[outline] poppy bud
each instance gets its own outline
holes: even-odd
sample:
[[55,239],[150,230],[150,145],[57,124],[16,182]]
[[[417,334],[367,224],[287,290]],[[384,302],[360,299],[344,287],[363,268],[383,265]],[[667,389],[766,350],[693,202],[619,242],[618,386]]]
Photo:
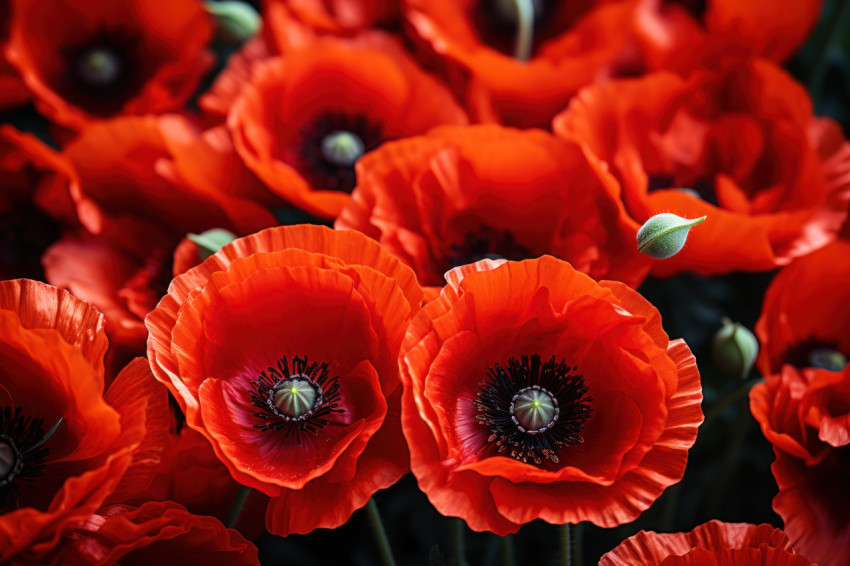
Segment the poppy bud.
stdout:
[[213,255],[225,245],[236,239],[236,235],[224,229],[216,228],[198,234],[190,233],[185,237],[199,246],[198,253],[202,261]]
[[712,353],[714,361],[718,367],[727,372],[746,377],[753,365],[758,353],[758,342],[753,333],[739,323],[732,321],[726,317],[722,317],[723,326],[716,334],[712,343]]
[[706,216],[692,220],[669,213],[660,213],[647,220],[639,230],[637,234],[638,251],[655,259],[666,259],[673,256],[681,250],[685,243],[689,230],[706,219]]
[[215,17],[221,39],[229,43],[242,43],[254,36],[260,28],[262,21],[257,11],[249,3],[238,1],[209,1],[205,3],[205,10]]

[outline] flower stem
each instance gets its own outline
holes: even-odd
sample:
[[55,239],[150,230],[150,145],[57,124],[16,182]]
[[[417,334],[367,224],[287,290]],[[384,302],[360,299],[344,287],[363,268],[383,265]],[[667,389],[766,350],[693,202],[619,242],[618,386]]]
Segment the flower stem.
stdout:
[[241,484],[226,518],[226,526],[229,528],[233,528],[236,524],[240,516],[241,512],[248,497],[252,491],[250,487]]
[[514,0],[516,6],[517,16],[517,26],[518,26],[514,52],[515,57],[521,61],[528,61],[531,56],[534,32],[534,8],[532,0]]
[[584,523],[576,523],[572,530],[572,556],[573,566],[581,566],[583,557],[583,537]]
[[503,566],[515,566],[514,553],[513,537],[511,535],[507,535],[501,538],[502,554],[502,562]]
[[560,562],[561,566],[572,566],[571,556],[572,552],[571,543],[571,525],[568,523],[559,526],[560,556]]
[[453,562],[454,566],[468,566],[465,554],[465,523],[461,518],[453,519],[452,532],[452,542]]
[[376,540],[381,556],[381,561],[383,566],[395,566],[396,562],[393,556],[380,514],[374,499],[370,498],[367,504],[366,508],[369,518],[369,522]]
[[746,381],[725,397],[715,404],[707,415],[701,427],[704,431],[708,425],[723,414],[728,408],[743,398],[746,397],[750,390],[755,384],[763,382],[763,379]]

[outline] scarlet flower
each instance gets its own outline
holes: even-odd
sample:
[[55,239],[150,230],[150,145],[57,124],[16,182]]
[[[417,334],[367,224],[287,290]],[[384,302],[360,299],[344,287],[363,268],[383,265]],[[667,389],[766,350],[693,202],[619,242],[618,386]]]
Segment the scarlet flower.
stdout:
[[821,566],[840,566],[846,563],[847,551],[850,546],[850,496],[846,487],[846,479],[850,473],[850,365],[840,372],[812,368],[798,369],[786,364],[779,373],[767,377],[765,382],[754,386],[750,393],[750,407],[764,434],[773,446],[776,458],[771,468],[780,490],[773,501],[773,508],[785,522],[784,528],[794,548]]
[[397,362],[398,350],[409,319],[421,303],[422,293],[412,272],[373,241],[357,232],[334,231],[318,226],[289,226],[268,229],[234,241],[193,269],[175,278],[162,302],[147,316],[148,352],[156,377],[168,386],[184,410],[187,425],[203,434],[235,479],[272,497],[266,513],[266,528],[279,535],[340,526],[378,490],[394,484],[408,468],[408,455],[398,424],[401,391]]
[[422,284],[441,285],[446,270],[494,255],[517,261],[548,253],[569,261],[578,269],[597,279],[619,279],[636,288],[649,270],[650,261],[636,250],[635,241],[638,225],[628,217],[619,199],[620,186],[599,164],[588,160],[577,144],[563,142],[541,131],[520,131],[497,126],[442,127],[422,136],[391,142],[365,156],[357,165],[358,186],[335,224],[337,228],[355,229],[380,241],[383,246],[414,268]]
[[121,117],[88,126],[58,155],[45,146],[41,151],[66,165],[50,182],[53,192],[71,196],[76,219],[86,232],[68,234],[47,250],[42,260],[49,283],[70,289],[75,295],[94,304],[106,315],[111,341],[132,351],[142,348],[147,335],[141,321],[164,294],[172,275],[172,253],[184,234],[219,227],[246,234],[277,223],[265,204],[278,200],[258,183],[238,160],[224,130],[202,133],[178,115],[158,117]]
[[107,348],[102,316],[91,306],[54,287],[28,280],[0,281],[0,375],[3,384],[0,397],[0,561],[19,556],[26,560],[38,561],[53,548],[59,537],[106,503],[140,496],[148,486],[161,454],[168,428],[166,392],[153,380],[146,360],[138,359],[125,368],[104,395],[103,356]]
[[164,5],[156,0],[129,0],[125,2],[105,3],[94,0],[47,0],[35,3],[24,0],[12,0],[13,13],[7,54],[36,98],[38,108],[52,120],[75,129],[82,128],[88,122],[122,114],[157,113],[178,108],[187,100],[212,62],[212,55],[204,49],[213,31],[213,23],[200,2],[193,0],[175,0]]
[[472,89],[484,90],[486,102],[492,106],[497,118],[505,124],[523,127],[545,126],[579,89],[611,73],[628,51],[635,1],[607,2],[535,2],[533,45],[529,61],[517,60],[513,54],[518,18],[514,3],[510,1],[479,2],[470,0],[405,0],[406,17],[416,32],[438,55],[459,66],[471,75]]
[[454,269],[447,274],[448,285],[413,318],[401,348],[400,362],[404,391],[402,402],[402,425],[411,453],[411,469],[431,502],[443,515],[462,517],[474,531],[489,530],[501,535],[517,531],[522,524],[538,519],[557,524],[587,521],[607,528],[632,521],[669,486],[681,478],[702,417],[699,375],[693,355],[682,340],[669,341],[656,309],[625,284],[609,281],[595,282],[565,262],[548,256],[516,263],[487,260]]
[[611,551],[601,557],[599,566],[662,566],[760,566],[767,564],[774,566],[815,566],[805,557],[795,554],[786,534],[768,524],[724,523],[713,519],[687,533],[659,533],[643,531],[627,539]]
[[257,64],[253,80],[244,90],[231,111],[228,121],[237,151],[249,168],[275,193],[311,213],[326,217],[335,217],[346,203],[355,184],[354,163],[364,153],[391,139],[419,134],[436,125],[466,123],[466,116],[439,82],[419,69],[398,47],[385,41],[358,42],[324,39],[313,42],[304,48]]
[[619,81],[586,88],[552,124],[557,134],[577,141],[607,165],[623,185],[623,199],[630,216],[641,223],[661,211],[689,218],[709,217],[698,229],[690,232],[686,247],[674,257],[654,263],[653,274],[664,276],[687,270],[708,275],[736,270],[759,271],[781,266],[834,240],[845,216],[850,195],[850,150],[837,124],[828,119],[813,117],[808,93],[777,66],[764,60],[748,60],[694,72],[688,80],[662,71],[637,80]]
[[248,566],[259,565],[257,548],[235,530],[226,528],[216,518],[191,514],[183,507],[171,501],[146,503],[138,507],[123,505],[113,505],[100,510],[85,521],[63,540],[46,562],[68,565],[106,565],[110,564],[137,565],[162,563],[171,564],[192,564]]
[[813,367],[835,370],[842,369],[850,357],[850,305],[847,300],[847,290],[850,286],[850,241],[837,240],[831,244],[797,260],[781,270],[771,282],[766,292],[761,315],[755,327],[761,346],[758,363],[763,375],[779,372],[783,364],[791,364],[798,368]]
[[820,0],[801,2],[794,0],[780,0],[772,2],[710,2],[706,0],[643,0],[639,3],[635,19],[635,29],[642,59],[648,67],[653,69],[691,66],[707,52],[723,52],[740,56],[759,56],[778,61],[784,60],[800,47],[817,22],[823,8]]

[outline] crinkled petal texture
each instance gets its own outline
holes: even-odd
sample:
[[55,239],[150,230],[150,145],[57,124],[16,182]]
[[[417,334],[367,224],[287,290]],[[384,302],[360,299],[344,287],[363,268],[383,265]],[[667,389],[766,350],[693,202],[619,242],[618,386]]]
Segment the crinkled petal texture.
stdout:
[[77,129],[92,121],[122,114],[156,113],[179,108],[191,95],[214,59],[205,49],[213,30],[213,21],[197,0],[176,0],[165,5],[156,0],[133,0],[106,3],[93,0],[48,0],[37,3],[14,0],[8,52],[9,61],[16,66],[23,80],[32,91],[40,109],[53,121]]
[[795,549],[822,566],[838,566],[846,562],[846,549],[850,546],[850,496],[845,486],[850,469],[850,365],[841,372],[808,368],[800,370],[786,364],[779,374],[769,376],[763,384],[756,385],[750,393],[750,408],[767,439],[772,443],[776,457],[771,469],[779,487],[779,492],[773,501],[773,508],[785,521],[785,529]]
[[850,196],[850,149],[835,122],[813,117],[808,93],[779,67],[769,61],[749,59],[694,72],[688,80],[662,71],[637,80],[617,81],[585,89],[553,123],[556,134],[576,140],[608,166],[623,186],[625,206],[633,218],[641,223],[656,213],[671,212],[690,219],[708,215],[708,220],[690,232],[685,248],[672,258],[656,262],[652,272],[664,276],[687,270],[705,274],[722,273],[734,270],[759,271],[781,266],[834,240],[847,213],[847,203]]
[[635,29],[643,62],[651,69],[688,67],[708,51],[740,56],[759,56],[778,61],[784,60],[801,46],[820,16],[823,3],[819,0],[802,2],[795,0],[759,0],[744,2],[721,0],[709,2],[666,2],[662,0],[643,0],[638,6]]
[[[556,524],[590,521],[605,528],[632,521],[668,487],[680,479],[703,416],[700,407],[702,395],[695,359],[683,341],[667,339],[658,312],[632,289],[619,282],[604,281],[599,284],[561,260],[546,256],[521,262],[494,262],[486,260],[454,270],[447,275],[449,285],[412,320],[399,357],[404,385],[401,422],[411,451],[411,469],[434,506],[443,514],[463,518],[472,529],[506,534],[537,518]],[[559,463],[535,465],[497,454],[496,446],[488,441],[489,429],[477,420],[475,401],[489,367],[507,364],[508,358],[535,354],[564,360],[583,374],[593,410],[582,431],[584,443],[560,448]]]
[[[423,295],[412,271],[364,235],[316,226],[289,226],[269,229],[232,242],[202,264],[175,278],[164,298],[145,320],[149,331],[148,352],[156,377],[168,386],[184,410],[188,425],[206,436],[234,478],[273,497],[267,511],[267,528],[277,534],[306,533],[318,527],[338,527],[376,491],[394,483],[407,469],[408,456],[398,424],[400,396],[397,361],[398,350],[410,316],[419,308]],[[291,362],[295,355],[328,365],[329,376],[339,378],[339,411],[330,414],[314,434],[296,434],[259,428],[262,409],[251,403],[259,373],[273,367],[283,355]]]
[[324,136],[340,131],[354,133],[361,141],[363,150],[369,151],[387,140],[419,134],[437,125],[467,123],[466,115],[443,85],[420,69],[399,47],[388,42],[348,42],[326,38],[311,42],[302,49],[256,64],[252,82],[246,86],[231,111],[228,121],[237,151],[249,168],[274,192],[299,207],[324,217],[335,217],[348,200],[354,186],[353,168],[330,163],[322,152]]
[[755,327],[761,347],[759,355],[759,368],[766,375],[780,371],[783,364],[788,363],[799,368],[815,365],[812,354],[819,349],[828,349],[842,354],[846,359],[850,359],[850,303],[847,299],[847,291],[850,286],[850,242],[843,240],[837,240],[832,244],[796,260],[781,270],[771,282],[765,295],[761,315]]
[[406,16],[419,38],[437,55],[469,74],[471,81],[470,90],[480,90],[495,119],[507,125],[522,127],[545,127],[579,89],[611,74],[625,55],[636,2],[631,0],[612,2],[586,0],[578,2],[551,2],[535,19],[533,42],[529,61],[520,61],[514,55],[516,25],[504,11],[506,4],[473,0],[405,0]]
[[380,241],[383,246],[412,266],[423,284],[440,285],[448,269],[494,255],[517,261],[548,253],[571,262],[578,269],[597,279],[618,279],[636,288],[650,269],[650,260],[636,251],[635,238],[639,226],[627,215],[620,198],[620,187],[610,174],[585,156],[577,144],[562,141],[540,130],[522,131],[492,125],[436,128],[426,135],[386,144],[357,162],[358,186],[334,225],[338,228],[356,229]]
[[[0,281],[0,407],[3,412],[4,443],[16,445],[23,469],[2,490],[0,525],[0,561],[22,556],[29,560],[40,560],[67,530],[96,511],[110,497],[133,497],[142,494],[152,479],[153,467],[158,464],[168,423],[166,391],[153,379],[146,360],[137,360],[120,373],[104,397],[103,355],[106,346],[102,316],[91,306],[54,287],[28,280]],[[43,452],[32,447],[59,423],[42,447]]]
[[786,534],[768,524],[725,523],[713,520],[699,526],[687,533],[659,533],[643,531],[627,539],[615,548],[601,557],[599,566],[727,566],[815,566],[803,556],[795,554]]
[[118,564],[130,566],[141,566],[159,563],[193,566],[218,565],[255,566],[259,565],[257,548],[234,529],[229,529],[213,517],[193,515],[180,505],[170,501],[146,503],[140,506],[116,505],[103,508],[86,520],[66,538],[49,558],[59,564],[76,565],[98,565]]

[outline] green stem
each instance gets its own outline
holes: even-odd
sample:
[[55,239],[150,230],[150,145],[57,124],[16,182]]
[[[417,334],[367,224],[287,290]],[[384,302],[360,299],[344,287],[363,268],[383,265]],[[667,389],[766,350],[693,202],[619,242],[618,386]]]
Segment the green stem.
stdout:
[[711,517],[718,516],[724,505],[728,502],[727,491],[727,486],[735,471],[736,467],[740,465],[740,456],[753,419],[748,410],[741,408],[738,415],[726,453],[715,474],[715,481],[710,496],[707,513]]
[[378,509],[374,499],[370,498],[366,506],[369,522],[378,546],[383,566],[395,566],[395,562],[386,532]]
[[584,523],[576,523],[572,530],[572,554],[573,566],[581,566],[583,558],[583,537]]
[[252,490],[250,487],[241,485],[233,502],[226,518],[226,525],[228,528],[232,528],[236,525],[246,501]]
[[530,59],[533,45],[534,27],[534,8],[532,0],[514,0],[516,6],[518,27],[514,53],[516,58],[522,61],[527,61]]
[[452,542],[453,562],[455,566],[469,566],[466,560],[465,541],[465,530],[466,526],[464,520],[457,518],[453,519],[452,532]]
[[507,535],[501,538],[502,552],[502,562],[503,566],[515,566],[514,553],[513,537],[511,535]]
[[746,397],[750,390],[755,384],[763,382],[763,379],[759,379],[745,382],[717,403],[712,408],[708,413],[702,425],[703,431],[712,422],[722,415],[725,410],[743,398]]
[[571,558],[572,551],[571,544],[571,525],[568,523],[559,526],[560,556],[560,562],[561,566],[571,566],[572,563]]

